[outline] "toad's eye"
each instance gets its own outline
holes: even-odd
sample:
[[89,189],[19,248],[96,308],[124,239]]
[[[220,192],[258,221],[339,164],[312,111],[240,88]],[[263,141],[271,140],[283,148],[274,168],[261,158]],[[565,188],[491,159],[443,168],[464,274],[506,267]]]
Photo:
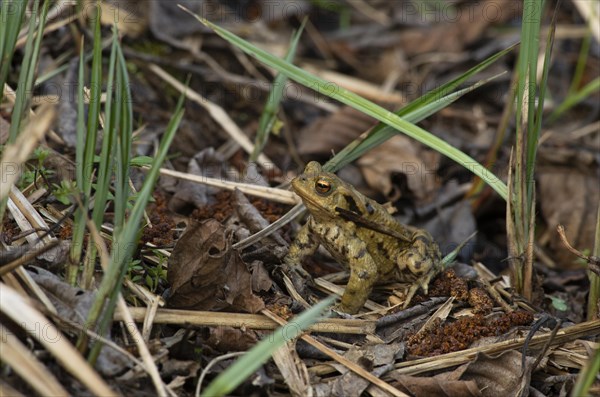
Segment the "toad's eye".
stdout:
[[315,189],[318,194],[323,195],[327,195],[331,192],[331,188],[332,188],[331,184],[328,180],[320,179],[316,181],[315,185]]

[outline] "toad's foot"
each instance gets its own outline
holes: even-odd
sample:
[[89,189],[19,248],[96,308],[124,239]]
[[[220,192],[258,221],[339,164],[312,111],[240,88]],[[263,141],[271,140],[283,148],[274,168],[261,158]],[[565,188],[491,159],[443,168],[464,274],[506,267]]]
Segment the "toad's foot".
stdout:
[[404,310],[409,306],[414,296],[420,287],[426,295],[428,292],[428,287],[431,280],[437,272],[431,271],[427,274],[426,274],[414,282],[412,284],[409,288],[407,294],[405,301],[402,307]]
[[313,281],[312,276],[300,265],[295,264],[287,262],[284,262],[281,267],[281,270],[289,279],[291,281],[294,288],[302,297],[306,299],[308,295],[308,287],[314,284]]

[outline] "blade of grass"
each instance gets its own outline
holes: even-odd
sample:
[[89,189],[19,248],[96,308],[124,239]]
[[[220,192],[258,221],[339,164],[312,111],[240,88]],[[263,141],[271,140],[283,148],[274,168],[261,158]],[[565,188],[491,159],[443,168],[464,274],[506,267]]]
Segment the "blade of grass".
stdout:
[[600,348],[596,348],[590,356],[582,369],[572,390],[571,395],[572,397],[585,396],[592,396],[589,391],[596,380],[599,372],[600,372]]
[[291,79],[312,89],[324,95],[328,96],[371,116],[434,149],[468,168],[472,172],[479,176],[493,187],[502,198],[507,198],[506,186],[498,182],[496,177],[492,175],[474,159],[432,134],[385,109],[349,91],[320,79],[313,75],[272,55],[201,17],[180,6],[183,9],[198,19],[201,23],[213,30],[220,36],[242,50],[260,61],[286,75]]
[[324,309],[331,305],[334,301],[336,297],[329,297],[296,317],[285,326],[277,329],[269,337],[264,339],[251,349],[247,353],[219,375],[213,381],[203,393],[202,396],[222,396],[230,393],[269,359],[275,350],[281,347],[287,342],[301,335],[302,332],[319,319]]
[[[598,319],[600,315],[600,275],[597,274],[589,269],[592,264],[588,262],[588,276],[590,281],[590,289],[587,306],[587,317],[588,321]],[[600,258],[600,204],[597,213],[597,218],[594,245],[592,255],[596,258]]]
[[[250,156],[250,162],[256,162],[260,153],[261,153],[268,140],[270,133],[277,118],[277,114],[280,104],[287,79],[285,74],[279,73],[276,77],[274,81],[262,114],[260,118],[253,151]],[[298,43],[305,26],[307,20],[305,17],[298,31],[294,32],[290,41],[290,46],[284,59],[289,63],[293,63]]]
[[600,77],[597,77],[584,86],[581,90],[575,92],[570,95],[553,111],[549,117],[549,123],[553,123],[557,121],[563,113],[584,100],[596,92],[600,91]]
[[[183,105],[185,96],[182,95],[160,143],[158,152],[154,160],[151,168],[138,195],[129,217],[125,223],[122,230],[114,241],[110,265],[102,280],[95,300],[86,323],[92,325],[100,318],[98,330],[99,335],[105,335],[109,324],[112,320],[117,297],[130,260],[137,246],[139,226],[146,206],[151,196],[156,181],[160,173],[160,168],[166,157],[168,149],[174,137],[183,116]],[[96,342],[89,353],[88,360],[93,363],[96,359],[102,346],[101,342]],[[108,304],[104,304],[108,298]]]
[[[513,174],[514,184],[515,202],[510,206],[511,212],[510,221],[512,225],[506,229],[512,231],[509,237],[514,239],[509,245],[510,249],[509,256],[513,272],[513,280],[517,293],[524,295],[526,299],[531,299],[531,280],[525,276],[531,274],[533,254],[529,247],[534,242],[529,239],[533,236],[534,194],[535,186],[533,176],[538,143],[538,138],[542,120],[537,113],[540,108],[535,106],[537,94],[537,70],[539,46],[539,34],[544,3],[536,0],[525,0],[522,17],[522,42],[519,55],[518,66],[516,123],[516,154],[514,158],[515,170]],[[538,98],[542,103],[544,98]],[[539,84],[546,84],[543,80]],[[550,37],[548,43],[552,42]]]
[[[26,45],[19,78],[9,131],[8,144],[14,144],[19,134],[23,128],[23,123],[29,115],[34,75],[37,65],[42,34],[49,6],[49,0],[46,0],[42,8],[42,12],[38,19],[39,2],[34,2],[34,6],[31,18],[30,18]],[[6,208],[8,198],[0,199],[0,221],[3,219]],[[34,41],[34,33],[37,20],[38,34]],[[5,65],[3,60],[2,65],[7,67],[11,66],[9,62]],[[5,49],[7,51],[10,43],[6,42]],[[6,38],[0,38],[0,42],[5,42]],[[4,83],[0,88],[4,92]],[[2,229],[2,222],[0,222],[0,232]],[[4,10],[4,3],[1,8]]]
[[76,158],[77,162],[77,184],[83,196],[82,199],[83,207],[76,210],[73,231],[73,239],[69,256],[69,263],[67,268],[66,281],[72,285],[76,285],[84,243],[85,221],[82,211],[87,211],[91,198],[93,171],[101,102],[102,72],[102,38],[100,26],[100,18],[96,15],[94,30],[94,39],[92,53],[92,61],[90,81],[90,95],[87,116],[87,128],[85,121],[84,89],[85,83],[83,69],[84,58],[83,47],[80,56],[80,64],[78,88],[78,109]]
[[131,161],[131,151],[133,131],[131,97],[128,87],[130,87],[127,71],[127,66],[120,45],[117,48],[117,58],[118,62],[117,73],[117,92],[120,93],[117,97],[117,104],[120,108],[121,117],[121,121],[119,138],[117,142],[116,165],[116,175],[115,198],[114,202],[115,210],[114,222],[115,226],[114,235],[117,237],[125,222],[127,205],[129,201],[130,188],[129,187],[129,173]]
[[[106,90],[106,101],[104,107],[104,125],[101,150],[98,165],[98,175],[96,179],[96,183],[94,195],[94,204],[92,214],[92,219],[97,229],[100,229],[104,218],[105,210],[108,200],[113,172],[115,144],[117,137],[121,114],[119,106],[118,98],[114,98],[115,92],[119,90],[117,86],[115,90],[115,74],[118,40],[118,33],[113,29],[113,39],[109,61],[109,69]],[[97,254],[96,247],[92,239],[89,239],[85,257],[82,278],[82,286],[87,289],[91,287]],[[95,126],[98,126],[100,120],[96,120]]]
[[[30,22],[26,47],[22,65],[22,70],[19,76],[19,80],[11,122],[8,142],[13,144],[21,128],[22,123],[29,115],[30,102],[33,90],[34,75],[36,71],[43,32],[50,2],[49,0],[45,0],[42,9],[41,13],[38,17],[38,2],[34,2],[34,7]],[[37,20],[38,31],[34,40],[34,32]]]
[[[324,169],[334,172],[358,158],[367,151],[381,144],[394,135],[398,134],[397,130],[385,124],[378,124],[364,139],[359,138],[349,144],[324,165]],[[476,83],[472,86],[446,95],[438,99],[438,96],[429,96],[430,102],[421,101],[421,107],[410,107],[407,114],[403,108],[396,113],[405,114],[404,119],[409,122],[416,123],[446,107],[467,93],[471,92],[482,85],[498,76],[494,76],[490,78]],[[499,183],[496,189],[501,189],[506,186],[497,178],[495,183]]]
[[[20,0],[15,1],[9,0],[2,1],[0,12],[0,87],[3,88],[7,78],[10,68],[15,46],[17,39],[25,13],[27,2]],[[0,103],[2,102],[4,89],[0,89]]]

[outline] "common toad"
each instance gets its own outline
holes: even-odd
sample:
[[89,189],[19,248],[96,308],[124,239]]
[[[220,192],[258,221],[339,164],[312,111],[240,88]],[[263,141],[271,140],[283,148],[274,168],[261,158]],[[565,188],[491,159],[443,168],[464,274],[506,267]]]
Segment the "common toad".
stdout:
[[399,281],[412,283],[403,307],[406,307],[420,286],[427,293],[429,280],[440,270],[440,250],[428,232],[400,224],[380,204],[358,192],[355,188],[332,173],[324,171],[319,163],[313,161],[306,166],[304,173],[292,180],[292,187],[302,199],[310,214],[306,224],[301,228],[284,261],[288,268],[302,274],[307,274],[301,267],[302,259],[314,253],[320,244],[339,262],[350,267],[350,277],[340,303],[336,309],[351,314],[357,313],[364,304],[376,283]]

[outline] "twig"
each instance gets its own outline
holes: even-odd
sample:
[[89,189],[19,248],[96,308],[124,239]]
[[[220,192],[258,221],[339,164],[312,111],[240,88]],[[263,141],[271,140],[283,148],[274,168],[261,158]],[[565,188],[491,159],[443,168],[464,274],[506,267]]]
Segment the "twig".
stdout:
[[584,254],[578,250],[572,247],[568,240],[566,236],[564,227],[561,225],[557,225],[557,231],[562,242],[569,251],[580,258],[586,261],[589,266],[589,270],[595,273],[600,276],[600,257],[594,256],[589,256]]

